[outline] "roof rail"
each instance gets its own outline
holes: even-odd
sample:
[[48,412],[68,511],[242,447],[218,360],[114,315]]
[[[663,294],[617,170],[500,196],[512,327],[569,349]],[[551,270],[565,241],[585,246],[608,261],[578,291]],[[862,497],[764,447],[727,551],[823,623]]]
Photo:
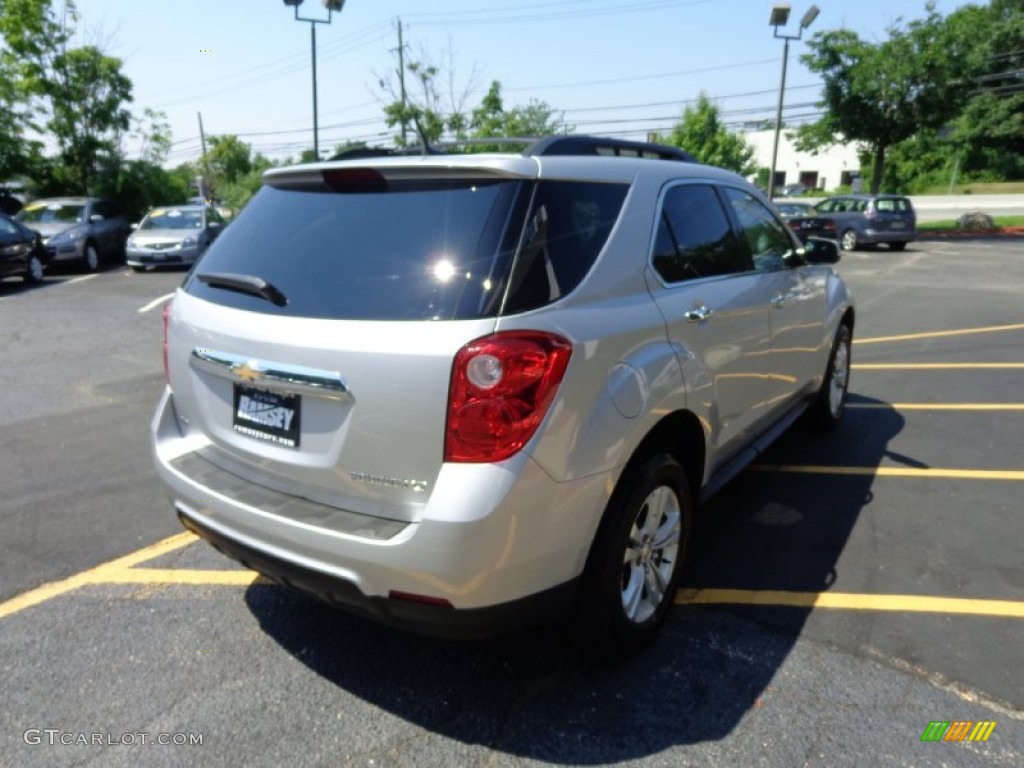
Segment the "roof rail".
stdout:
[[685,162],[698,162],[694,156],[680,148],[647,142],[635,141],[587,135],[560,135],[542,139],[528,148],[523,154],[535,156],[568,155],[598,155],[632,157],[671,160]]
[[432,145],[424,144],[393,148],[358,146],[348,148],[332,156],[329,160],[345,160],[410,155],[430,155],[447,154],[447,150],[476,146],[523,146],[522,155],[527,156],[615,156],[670,160],[695,163],[699,162],[694,156],[680,148],[653,143],[587,135],[560,135],[539,139],[532,137],[501,137],[455,140]]

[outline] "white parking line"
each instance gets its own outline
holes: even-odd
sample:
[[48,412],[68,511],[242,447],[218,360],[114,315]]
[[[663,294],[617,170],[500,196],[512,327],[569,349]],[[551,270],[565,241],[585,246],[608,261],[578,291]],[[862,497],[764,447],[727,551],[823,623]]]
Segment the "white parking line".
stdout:
[[153,300],[137,310],[138,313],[145,313],[164,303],[173,297],[175,293],[169,293]]

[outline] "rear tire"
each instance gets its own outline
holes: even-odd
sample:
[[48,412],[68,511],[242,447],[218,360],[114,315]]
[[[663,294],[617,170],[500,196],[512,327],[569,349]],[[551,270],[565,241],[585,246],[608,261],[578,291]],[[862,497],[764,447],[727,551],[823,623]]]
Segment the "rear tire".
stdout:
[[98,252],[96,249],[95,244],[91,242],[87,242],[84,249],[83,260],[85,268],[90,272],[95,272],[98,270],[100,261]]
[[851,229],[846,229],[841,236],[841,246],[843,251],[853,251],[857,249],[859,243],[858,236],[855,230]]
[[37,255],[33,254],[30,258],[26,267],[26,271],[23,276],[23,280],[26,285],[36,285],[42,282],[44,278],[44,266],[41,260]]
[[844,412],[849,383],[851,352],[851,332],[848,324],[842,323],[837,331],[821,387],[809,411],[809,415],[814,425],[821,430],[831,430],[837,427]]
[[626,470],[610,500],[590,553],[584,576],[579,608],[581,636],[587,650],[604,657],[621,658],[636,652],[655,637],[672,607],[691,530],[693,504],[686,473],[671,455],[659,453]]

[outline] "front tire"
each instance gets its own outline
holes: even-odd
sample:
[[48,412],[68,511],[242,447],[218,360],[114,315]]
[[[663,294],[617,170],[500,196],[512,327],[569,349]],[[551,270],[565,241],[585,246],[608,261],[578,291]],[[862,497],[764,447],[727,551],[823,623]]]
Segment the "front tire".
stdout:
[[845,408],[849,382],[851,353],[851,331],[849,325],[845,323],[839,325],[820,390],[809,412],[812,422],[821,430],[835,429],[840,422]]
[[603,520],[591,549],[584,577],[580,605],[582,639],[588,649],[596,650],[599,655],[620,658],[636,652],[655,637],[671,609],[691,531],[693,502],[685,471],[671,455],[659,453],[626,470],[610,500]]
[[889,249],[892,251],[904,251],[907,245],[907,243],[903,241],[893,242],[889,243]]

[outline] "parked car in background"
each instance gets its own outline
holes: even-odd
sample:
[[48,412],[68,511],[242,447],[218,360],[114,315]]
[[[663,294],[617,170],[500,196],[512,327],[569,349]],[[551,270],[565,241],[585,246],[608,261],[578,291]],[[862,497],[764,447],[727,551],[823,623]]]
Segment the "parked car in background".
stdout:
[[0,191],[0,212],[12,216],[18,213],[23,207],[21,200],[5,191]]
[[20,275],[27,284],[38,283],[43,280],[46,260],[46,252],[40,235],[6,214],[0,213],[0,278]]
[[126,243],[127,263],[133,271],[141,271],[147,267],[193,264],[219,234],[226,223],[216,209],[206,204],[177,205],[153,208],[134,229]]
[[902,251],[909,242],[916,240],[916,214],[910,200],[904,196],[857,194],[827,198],[814,206],[818,212],[834,219],[839,233],[839,240],[843,250],[851,251],[862,246],[869,246],[881,243],[887,244],[891,250]]
[[36,200],[26,206],[16,216],[23,225],[41,233],[50,263],[74,261],[80,262],[90,271],[95,271],[103,261],[123,259],[128,222],[118,205],[109,200],[85,197],[68,197]]
[[800,202],[776,202],[775,205],[782,218],[801,241],[805,243],[812,237],[820,237],[835,240],[837,236],[837,227],[834,219],[819,214],[812,203]]
[[813,189],[797,182],[783,187],[781,191],[781,196],[786,197],[800,197],[814,191]]
[[760,191],[736,174],[699,163],[677,148],[585,135],[545,138],[522,153],[364,157],[268,170],[262,188],[191,271],[164,312],[167,383],[151,428],[156,467],[182,523],[222,551],[274,579],[375,619],[433,634],[469,637],[533,623],[572,620],[592,647],[627,653],[652,638],[669,613],[690,539],[694,508],[744,467],[804,412],[822,428],[836,427],[844,410],[854,318],[853,301],[836,269],[838,245],[825,239],[801,246]]

